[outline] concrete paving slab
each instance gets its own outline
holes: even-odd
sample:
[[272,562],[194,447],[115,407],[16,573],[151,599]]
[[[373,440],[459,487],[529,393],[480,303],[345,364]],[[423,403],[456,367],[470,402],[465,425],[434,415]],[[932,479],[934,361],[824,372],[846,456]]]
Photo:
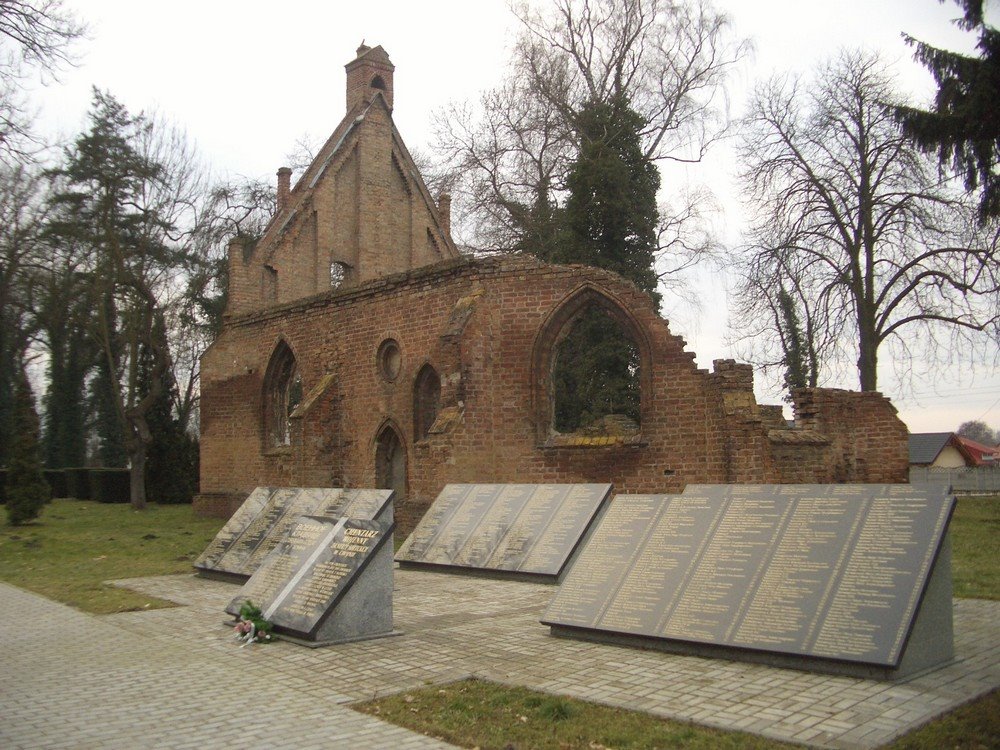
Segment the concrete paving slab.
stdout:
[[213,747],[245,742],[249,732],[271,747],[337,746],[336,737],[347,747],[443,747],[447,745],[351,711],[343,704],[474,676],[724,728],[745,727],[766,737],[830,748],[873,748],[1000,685],[1000,601],[955,600],[955,662],[902,683],[885,683],[551,637],[538,620],[556,590],[548,585],[396,569],[394,599],[395,627],[403,636],[310,650],[285,642],[239,649],[224,621],[224,608],[236,590],[235,585],[188,576],[131,579],[114,584],[182,604],[177,608],[94,617],[0,583],[0,639],[24,647],[0,651],[0,672],[13,678],[0,681],[0,747],[102,747],[141,740],[144,747]]

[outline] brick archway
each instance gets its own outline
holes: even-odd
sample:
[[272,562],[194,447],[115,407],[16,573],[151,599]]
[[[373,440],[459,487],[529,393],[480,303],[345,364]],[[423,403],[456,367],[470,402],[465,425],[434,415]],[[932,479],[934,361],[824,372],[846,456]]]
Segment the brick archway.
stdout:
[[537,443],[541,445],[550,437],[553,421],[553,392],[552,371],[559,343],[568,334],[577,318],[592,306],[598,306],[612,318],[632,341],[638,351],[640,365],[639,369],[641,406],[640,411],[645,414],[650,397],[651,381],[651,346],[643,328],[625,305],[605,291],[588,283],[575,290],[562,300],[548,315],[540,326],[533,345],[531,365],[532,387],[532,411]]

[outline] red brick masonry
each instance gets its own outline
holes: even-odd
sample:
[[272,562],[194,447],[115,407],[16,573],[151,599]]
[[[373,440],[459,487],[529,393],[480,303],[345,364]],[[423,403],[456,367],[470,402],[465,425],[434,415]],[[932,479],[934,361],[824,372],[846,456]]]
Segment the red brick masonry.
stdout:
[[[713,372],[702,371],[644,294],[616,275],[591,267],[546,265],[528,256],[480,260],[456,259],[266,309],[229,317],[224,331],[202,359],[201,512],[228,516],[237,501],[258,485],[375,487],[377,438],[387,426],[395,430],[406,452],[406,496],[395,503],[401,534],[406,535],[447,482],[613,482],[617,493],[677,492],[688,483],[901,482],[907,481],[907,431],[890,402],[880,394],[809,388],[795,394],[796,429],[788,429],[772,407],[759,407],[752,393],[752,367],[727,360],[715,361]],[[627,437],[554,436],[550,428],[549,376],[554,348],[580,311],[598,304],[616,319],[640,351],[641,434]],[[290,421],[291,445],[270,447],[264,425],[265,373],[282,340],[292,350],[302,377],[304,400]],[[439,414],[427,438],[414,439],[414,382],[425,363],[436,369],[441,381]],[[398,342],[402,356],[401,372],[391,383],[380,374],[375,353],[388,337]]]

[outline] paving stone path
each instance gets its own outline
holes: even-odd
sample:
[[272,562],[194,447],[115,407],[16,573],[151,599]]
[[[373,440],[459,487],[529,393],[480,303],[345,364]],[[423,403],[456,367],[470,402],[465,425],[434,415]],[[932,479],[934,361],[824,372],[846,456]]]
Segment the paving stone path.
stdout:
[[285,643],[240,649],[223,623],[225,603],[239,590],[233,585],[183,575],[116,581],[117,585],[177,602],[181,607],[98,617],[87,615],[0,583],[0,748],[215,748],[253,745],[277,748],[428,748],[449,746],[347,709],[346,703],[475,676],[725,728],[739,728],[773,738],[830,748],[873,748],[1000,685],[1000,602],[955,600],[956,661],[945,667],[900,683],[884,683],[555,638],[537,621],[555,590],[551,586],[422,572],[395,570],[395,623],[402,636],[312,650]]

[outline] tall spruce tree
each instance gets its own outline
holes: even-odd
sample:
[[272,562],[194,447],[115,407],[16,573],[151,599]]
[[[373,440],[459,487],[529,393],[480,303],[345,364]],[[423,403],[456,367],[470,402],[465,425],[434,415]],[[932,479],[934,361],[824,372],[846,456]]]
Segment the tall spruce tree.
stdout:
[[[567,178],[569,196],[561,216],[563,227],[559,241],[549,248],[548,259],[560,263],[581,263],[611,270],[632,281],[658,304],[660,299],[654,267],[657,220],[656,195],[660,182],[656,166],[644,155],[641,144],[643,121],[621,96],[608,101],[592,101],[583,108],[576,123],[581,148]],[[560,431],[579,430],[609,415],[624,415],[637,424],[640,416],[639,361],[637,349],[607,312],[593,305],[582,313],[558,348],[553,374],[555,428]]]
[[[54,200],[61,214],[51,231],[88,248],[91,259],[89,265],[89,300],[94,316],[93,332],[99,353],[95,393],[100,418],[108,423],[112,414],[118,429],[101,428],[102,456],[109,463],[121,458],[115,442],[119,439],[129,464],[132,507],[139,509],[146,507],[145,473],[148,447],[154,440],[146,418],[164,389],[163,378],[171,364],[166,338],[153,333],[160,304],[156,295],[157,279],[178,263],[180,252],[172,249],[169,238],[173,227],[154,200],[164,181],[164,165],[146,155],[142,148],[152,126],[144,116],[133,116],[113,96],[95,90],[89,126],[67,151],[64,167],[56,172],[64,187]],[[148,377],[140,381],[141,351],[145,351],[149,364]]]
[[[97,462],[104,467],[124,467],[128,465],[123,427],[118,408],[122,359],[122,346],[117,309],[113,288],[105,288],[99,299],[94,301],[97,308],[95,338],[99,351],[95,359],[94,373],[89,385],[89,397],[92,429],[97,439]],[[99,283],[103,286],[109,279],[101,279]]]
[[50,489],[43,475],[39,439],[39,423],[28,378],[22,366],[19,370],[16,384],[14,418],[6,482],[6,502],[9,524],[20,525],[37,518],[50,496]]
[[895,112],[905,134],[926,151],[937,153],[942,166],[951,166],[964,178],[965,186],[970,191],[980,188],[979,221],[1000,217],[1000,170],[998,164],[1000,148],[1000,32],[984,22],[984,0],[954,0],[963,9],[963,17],[956,22],[961,28],[978,34],[979,57],[975,57],[937,48],[904,34],[904,38],[916,51],[915,56],[933,75],[938,87],[933,108],[929,111],[911,107],[898,107]]

